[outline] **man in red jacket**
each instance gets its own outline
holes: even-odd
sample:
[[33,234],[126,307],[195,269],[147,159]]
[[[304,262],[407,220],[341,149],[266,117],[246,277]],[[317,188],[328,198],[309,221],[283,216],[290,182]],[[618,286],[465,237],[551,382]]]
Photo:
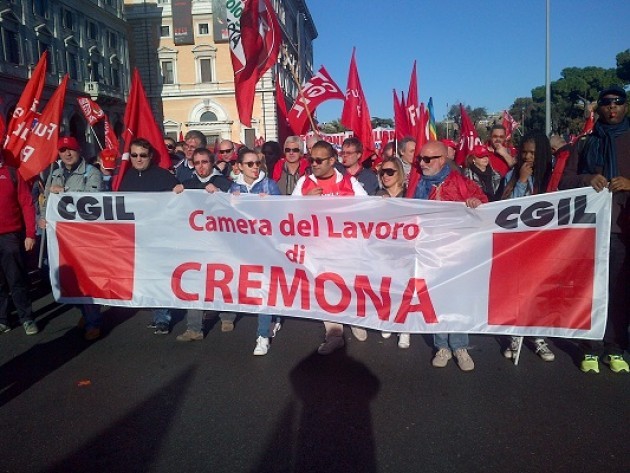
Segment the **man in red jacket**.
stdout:
[[27,335],[33,335],[38,333],[38,328],[33,319],[31,302],[28,293],[28,279],[23,250],[30,251],[35,247],[35,210],[32,200],[29,187],[16,170],[5,165],[0,156],[0,334],[10,330],[7,319],[8,315],[9,295],[10,292],[18,314]]

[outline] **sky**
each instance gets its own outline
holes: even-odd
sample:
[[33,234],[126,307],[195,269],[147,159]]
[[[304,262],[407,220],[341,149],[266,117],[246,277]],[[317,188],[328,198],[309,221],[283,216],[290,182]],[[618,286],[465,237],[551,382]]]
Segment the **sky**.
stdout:
[[[319,36],[313,42],[315,71],[323,65],[343,91],[346,87],[348,69],[353,47],[356,47],[356,59],[360,78],[372,117],[393,118],[392,88],[407,93],[413,62],[417,60],[417,69],[420,100],[426,103],[433,96],[436,120],[442,120],[450,106],[461,102],[474,108],[483,106],[490,112],[499,112],[510,107],[516,97],[531,97],[531,89],[545,84],[546,0],[306,0]],[[550,0],[550,81],[560,80],[563,68],[595,66],[606,68],[616,68],[616,54],[630,48],[630,3],[626,0]],[[343,101],[334,100],[322,104],[316,112],[320,122],[335,120],[341,116]]]

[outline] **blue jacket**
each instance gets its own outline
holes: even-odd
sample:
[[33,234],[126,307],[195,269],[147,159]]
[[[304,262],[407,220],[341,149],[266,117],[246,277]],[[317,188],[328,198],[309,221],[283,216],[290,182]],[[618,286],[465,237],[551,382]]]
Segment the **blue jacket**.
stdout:
[[246,184],[241,174],[240,173],[236,181],[232,184],[228,192],[232,193],[236,192],[245,193],[259,194],[263,193],[271,195],[283,195],[275,181],[266,177],[265,173],[261,171],[257,180],[250,186]]

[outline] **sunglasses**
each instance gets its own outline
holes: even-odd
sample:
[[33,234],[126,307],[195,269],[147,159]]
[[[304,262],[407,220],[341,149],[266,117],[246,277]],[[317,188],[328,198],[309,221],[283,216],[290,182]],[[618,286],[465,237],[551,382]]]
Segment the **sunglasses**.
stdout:
[[225,154],[230,153],[235,149],[233,148],[231,148],[229,149],[223,150],[219,150],[220,155],[221,154]]
[[613,104],[619,105],[623,105],[626,103],[626,99],[621,97],[616,97],[612,98],[603,98],[597,101],[599,107],[600,106],[607,106]]
[[139,153],[130,153],[130,157],[135,158],[140,158],[145,159],[149,157],[149,154],[145,153],[137,154]]
[[384,168],[379,171],[379,175],[382,177],[385,175],[392,177],[397,171],[396,169],[388,168]]
[[76,151],[71,148],[65,147],[63,147],[58,150],[60,154],[61,153],[64,153],[69,150]]
[[432,160],[437,159],[443,157],[440,155],[436,155],[438,156],[418,156],[417,159],[427,164],[431,162]]
[[328,160],[331,159],[330,157],[326,158],[314,158],[312,157],[309,159],[311,164],[317,163],[319,165]]
[[287,153],[291,153],[289,152],[296,153],[300,152],[300,148],[284,148],[284,152]]
[[245,165],[249,167],[250,168],[255,167],[253,166],[260,167],[261,165],[261,161],[249,161],[247,162],[243,162],[242,165]]
[[193,165],[195,166],[203,164],[208,164],[211,162],[208,160],[205,160],[201,161],[193,161]]
[[166,145],[167,149],[171,150],[175,149],[175,145],[169,144]]

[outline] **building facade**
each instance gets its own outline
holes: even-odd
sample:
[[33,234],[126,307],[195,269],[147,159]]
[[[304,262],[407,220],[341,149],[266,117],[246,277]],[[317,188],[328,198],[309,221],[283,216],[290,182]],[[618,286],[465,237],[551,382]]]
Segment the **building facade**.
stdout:
[[236,108],[232,66],[227,31],[226,8],[242,2],[242,0],[125,0],[125,17],[131,28],[131,65],[139,69],[148,96],[159,123],[163,123],[165,133],[175,138],[191,129],[201,130],[212,144],[215,140],[228,139],[253,146],[255,138],[277,139],[277,124],[275,80],[279,80],[290,106],[297,93],[297,86],[290,70],[292,65],[300,81],[307,80],[312,76],[313,62],[312,42],[318,36],[305,0],[271,0],[283,32],[283,54],[276,65],[267,72],[257,85],[252,118],[252,128],[247,128],[239,122]]
[[44,51],[48,52],[46,82],[42,96],[42,104],[46,103],[67,72],[69,79],[60,132],[73,135],[81,142],[85,156],[94,156],[99,150],[96,137],[103,143],[102,125],[98,125],[94,131],[89,128],[81,112],[76,99],[82,96],[89,96],[100,105],[109,117],[113,127],[119,133],[122,129],[125,101],[128,92],[129,80],[128,26],[123,18],[123,0],[0,0],[0,92],[2,99],[0,110],[7,123],[34,68]]

